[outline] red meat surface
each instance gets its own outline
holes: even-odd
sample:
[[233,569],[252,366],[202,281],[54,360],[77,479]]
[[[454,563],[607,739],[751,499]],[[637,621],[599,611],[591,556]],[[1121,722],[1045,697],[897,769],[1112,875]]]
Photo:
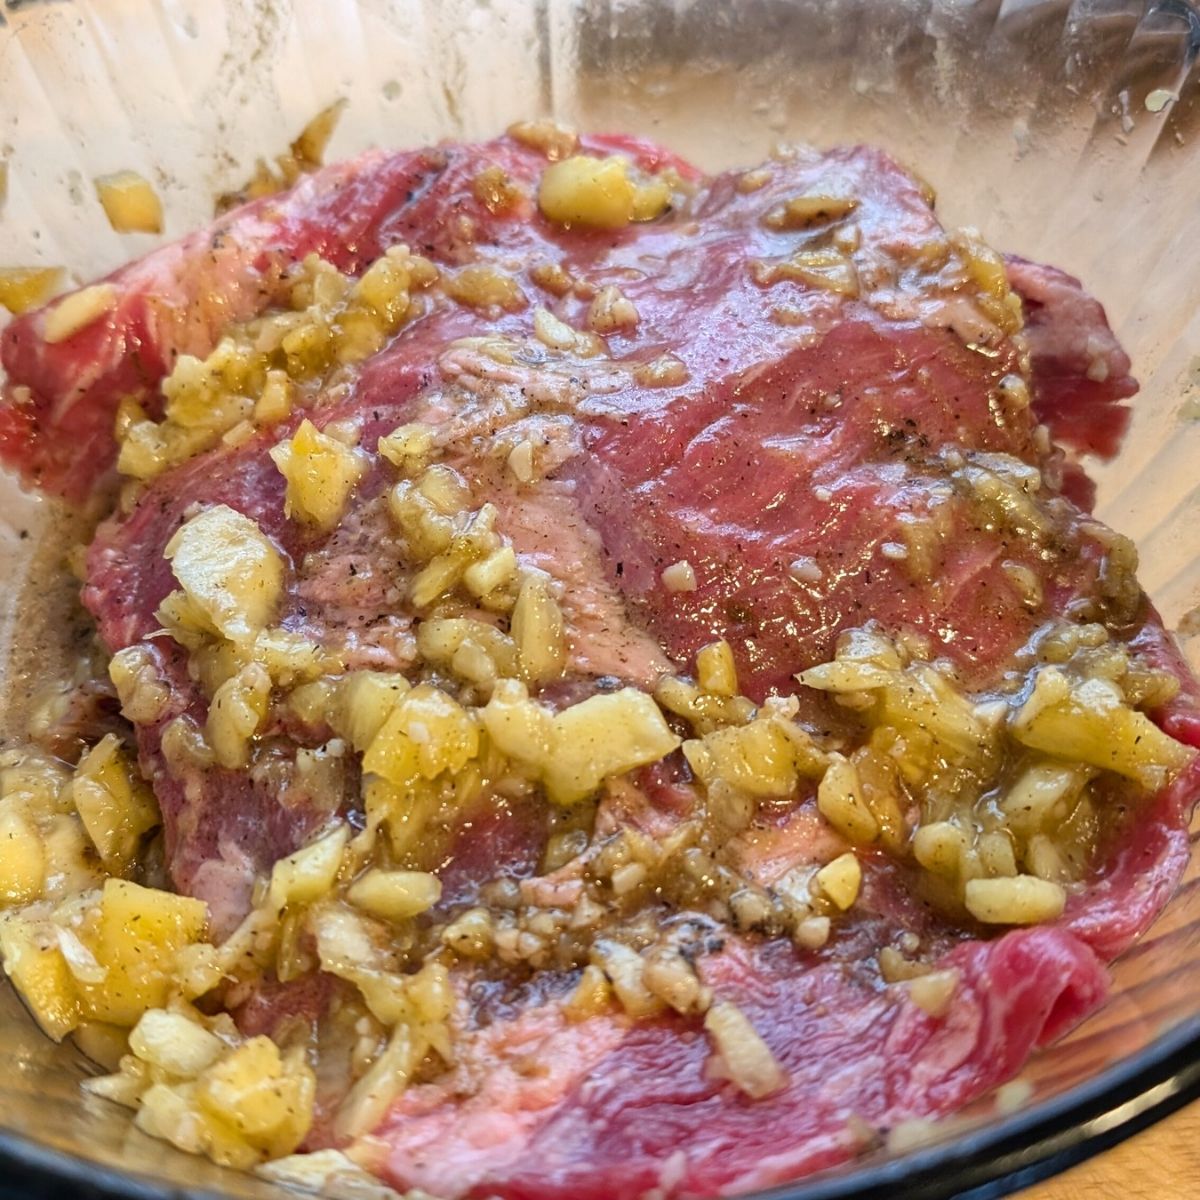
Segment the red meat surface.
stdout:
[[[446,426],[450,461],[491,491],[518,554],[560,578],[572,640],[569,689],[583,696],[612,676],[645,687],[719,636],[732,642],[744,691],[755,699],[795,691],[794,673],[831,656],[837,634],[870,620],[923,633],[972,688],[986,689],[1038,628],[1096,593],[1107,546],[1087,517],[1083,477],[1037,429],[1041,421],[1073,451],[1115,452],[1136,384],[1100,308],[1070,276],[1013,258],[1009,278],[1026,301],[1026,347],[1004,337],[981,348],[962,306],[945,304],[905,272],[915,250],[944,236],[920,186],[883,153],[858,147],[778,161],[761,190],[739,188],[736,174],[708,180],[654,147],[622,139],[591,139],[592,151],[623,150],[648,168],[670,162],[697,190],[682,212],[613,232],[566,230],[543,220],[530,200],[497,216],[470,187],[481,168],[498,163],[531,193],[545,160],[507,139],[391,157],[373,153],[250,206],[110,277],[121,297],[113,315],[78,337],[47,346],[38,313],[15,321],[2,336],[6,404],[0,410],[0,457],[43,488],[78,500],[105,482],[113,463],[112,418],[121,395],[134,394],[157,412],[156,386],[178,353],[205,353],[226,321],[258,312],[278,298],[284,270],[311,249],[352,272],[400,241],[448,268],[483,259],[515,272],[531,304],[518,312],[482,315],[440,298],[363,368],[346,396],[310,414],[316,424],[357,419],[363,448],[409,419]],[[791,1077],[783,1092],[752,1102],[712,1074],[704,1031],[681,1018],[635,1023],[613,1013],[570,1024],[560,1005],[570,977],[486,1012],[464,999],[454,1069],[403,1094],[376,1135],[378,1169],[397,1186],[479,1198],[705,1196],[770,1185],[842,1160],[863,1148],[861,1129],[947,1113],[1015,1073],[1032,1050],[1066,1031],[1104,999],[1107,960],[1126,948],[1168,899],[1189,853],[1185,829],[1200,780],[1195,766],[1151,802],[1056,924],[987,939],[935,930],[962,983],[947,1016],[931,1018],[865,965],[899,928],[924,921],[883,854],[869,860],[862,909],[821,953],[802,953],[788,942],[736,937],[699,962],[707,980],[748,1015]],[[148,641],[171,684],[172,705],[158,725],[138,727],[141,763],[163,807],[169,867],[177,887],[208,900],[220,931],[245,912],[254,877],[357,799],[357,777],[336,794],[305,795],[288,772],[296,747],[281,730],[277,773],[173,776],[160,750],[163,725],[182,712],[203,719],[207,700],[153,614],[175,583],[161,550],[196,504],[225,503],[255,519],[292,563],[281,623],[341,652],[349,665],[404,669],[413,663],[413,618],[388,585],[407,568],[380,501],[393,475],[376,460],[335,533],[316,535],[283,518],[283,481],[266,453],[287,425],[170,470],[100,528],[89,555],[85,600],[110,651]],[[637,329],[608,337],[609,358],[574,362],[539,404],[566,422],[560,465],[537,487],[519,492],[476,459],[470,436],[487,402],[546,386],[540,366],[503,366],[451,341],[476,334],[528,338],[535,303],[580,327],[589,297],[540,293],[528,270],[549,260],[596,286],[616,282],[639,311]],[[864,245],[878,255],[872,293],[849,300],[791,279],[758,283],[751,264],[787,256],[796,235],[764,227],[761,215],[789,195],[851,190]],[[1042,470],[1040,501],[1054,506],[1059,536],[1046,545],[981,522],[962,495],[946,494],[947,462],[978,454],[1008,454]],[[566,883],[533,878],[544,830],[536,812],[499,805],[449,849],[447,903],[470,904],[484,880],[508,872],[533,889]],[[1194,687],[1145,601],[1123,636],[1185,685],[1159,719],[1176,737],[1200,746]],[[687,782],[664,769],[644,777],[608,818],[671,825],[687,807]],[[915,575],[895,553],[907,522],[941,506],[946,531],[928,575]],[[654,387],[628,368],[669,355],[685,366],[686,382]],[[1029,408],[1001,403],[1002,380],[1020,370],[1024,347],[1033,369]],[[270,993],[247,1003],[254,1030],[300,1005]],[[801,852],[816,835],[811,792],[800,794],[790,815]],[[684,559],[696,570],[695,591],[668,591],[661,571]],[[1012,579],[1015,564],[1041,581],[1042,602],[1026,604]],[[801,713],[819,719],[825,700],[805,693]]]

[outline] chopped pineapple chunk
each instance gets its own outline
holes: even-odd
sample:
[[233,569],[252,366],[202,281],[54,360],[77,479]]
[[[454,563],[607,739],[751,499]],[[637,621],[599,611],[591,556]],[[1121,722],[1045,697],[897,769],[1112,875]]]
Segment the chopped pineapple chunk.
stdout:
[[670,730],[653,698],[634,688],[595,695],[554,715],[529,698],[523,685],[515,681],[505,681],[497,687],[483,713],[484,726],[499,749],[527,767],[544,782],[549,799],[564,806],[575,804],[595,791],[604,779],[656,762],[679,747],[680,739]]
[[377,448],[380,454],[406,475],[415,475],[428,466],[434,450],[436,431],[431,425],[420,423],[408,423],[399,426],[388,435],[379,439]]
[[202,1025],[179,1012],[156,1008],[145,1012],[129,1034],[129,1050],[138,1058],[170,1074],[184,1078],[193,1078],[215,1062],[226,1051],[226,1044]]
[[786,796],[796,788],[800,775],[820,775],[824,765],[824,757],[811,742],[806,733],[770,704],[749,724],[716,729],[699,739],[684,742],[684,753],[693,771],[708,786],[720,781],[748,795],[758,797]]
[[281,554],[250,518],[223,504],[202,511],[180,526],[163,551],[195,615],[212,631],[232,639],[246,638],[267,626],[277,607],[284,583],[284,564]]
[[33,902],[41,896],[47,866],[41,838],[36,827],[12,801],[1,801],[0,806],[0,907],[20,906]]
[[862,880],[861,864],[854,853],[847,852],[823,866],[816,874],[816,880],[822,891],[842,910],[849,909],[858,898]]
[[405,786],[421,779],[432,780],[444,771],[457,772],[479,751],[479,728],[472,714],[439,689],[423,683],[404,694],[392,710],[363,755],[363,771],[380,775],[396,786]]
[[99,177],[94,180],[97,195],[113,230],[119,233],[133,232],[162,233],[163,213],[161,201],[150,182],[136,172],[127,170]]
[[550,577],[541,571],[527,571],[523,579],[511,616],[511,629],[520,657],[522,675],[530,683],[544,683],[559,677],[566,666],[566,647],[563,615],[553,592]]
[[728,642],[723,639],[703,647],[697,654],[697,681],[705,693],[726,697],[735,697],[738,693],[738,684],[736,668],[732,648]]
[[266,717],[272,685],[268,672],[258,663],[250,663],[218,687],[211,702],[205,726],[205,736],[219,765],[228,769],[245,767],[249,760],[249,742]]
[[71,788],[71,796],[89,837],[96,848],[106,870],[113,875],[123,875],[133,863],[142,836],[159,823],[159,814],[152,792],[135,773],[122,751],[116,734],[108,734],[82,758],[78,766]]
[[63,956],[53,923],[20,913],[10,913],[0,916],[0,949],[6,973],[44,1032],[57,1042],[78,1025],[81,1015],[80,1000],[74,979]]
[[975,879],[967,882],[965,888],[965,902],[967,910],[982,923],[1022,925],[1041,923],[1054,919],[1063,913],[1067,893],[1060,884],[1030,876],[1021,875],[1009,878]]
[[355,750],[362,752],[369,747],[401,697],[410,690],[410,684],[402,674],[370,671],[356,671],[345,676],[338,685],[336,703],[328,718],[334,730],[347,739]]
[[270,905],[278,910],[289,904],[309,904],[330,892],[338,875],[350,831],[348,825],[339,826],[291,855],[276,862],[272,870],[269,897]]
[[726,1000],[712,1005],[705,1017],[704,1025],[728,1078],[746,1094],[756,1099],[775,1093],[787,1085],[789,1078],[764,1040],[740,1008]]
[[818,787],[818,810],[851,843],[866,844],[874,841],[879,834],[879,825],[865,800],[862,784],[855,765],[839,754],[833,754]]
[[1012,720],[1014,737],[1025,745],[1062,758],[1117,772],[1150,788],[1159,787],[1193,758],[1195,752],[1166,734],[1146,716],[1126,705],[1118,688],[1108,680],[1095,677],[1073,685],[1055,668],[1047,667],[1038,674],[1033,691]]
[[658,761],[679,747],[681,741],[668,727],[659,709],[650,696],[634,688],[625,688],[613,693],[596,695],[557,714],[554,720],[554,743],[551,755],[544,768],[544,778],[549,798],[557,804],[570,805],[593,793],[603,780]]
[[171,986],[176,957],[181,949],[202,939],[207,925],[207,908],[203,901],[146,888],[128,881],[111,879],[104,884],[94,931],[85,936],[86,943],[106,973],[103,983],[79,985],[82,1010],[90,1019],[131,1027],[148,1008],[162,1007]]
[[310,1069],[294,1056],[285,1061],[278,1048],[268,1037],[260,1036],[249,1040],[206,1069],[199,1077],[195,1094],[200,1109],[211,1118],[231,1126],[256,1152],[255,1158],[275,1158],[292,1152],[299,1144],[312,1121],[315,1080]]
[[331,530],[339,522],[351,493],[366,469],[365,460],[361,454],[325,433],[319,432],[306,417],[289,440],[280,442],[269,453],[287,482],[285,505],[286,514],[324,530]]
[[46,302],[60,286],[64,275],[62,268],[10,267],[0,269],[0,305],[15,315],[19,315]]

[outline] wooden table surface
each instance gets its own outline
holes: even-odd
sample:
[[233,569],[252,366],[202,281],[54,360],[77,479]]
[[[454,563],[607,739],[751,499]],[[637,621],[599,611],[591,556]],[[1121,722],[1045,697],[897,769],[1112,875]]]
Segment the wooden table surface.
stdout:
[[1196,1103],[1101,1155],[1063,1174],[1018,1194],[1017,1200],[1197,1200],[1200,1196],[1200,1103]]

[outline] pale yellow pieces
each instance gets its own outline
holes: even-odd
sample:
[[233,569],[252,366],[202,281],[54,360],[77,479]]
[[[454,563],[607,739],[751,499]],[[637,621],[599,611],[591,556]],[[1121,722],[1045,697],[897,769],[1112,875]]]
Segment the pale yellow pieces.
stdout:
[[271,448],[270,455],[286,482],[285,511],[287,515],[324,531],[333,529],[341,519],[350,495],[366,469],[366,460],[357,450],[319,430],[306,418],[300,424],[291,438]]
[[586,155],[576,155],[552,164],[543,172],[538,193],[538,204],[544,216],[567,227],[580,226],[601,229],[619,229],[635,221],[651,220],[665,212],[671,201],[670,185],[662,178],[649,178],[639,183],[629,161],[616,155],[603,158]]
[[1039,671],[1032,693],[1011,722],[1014,737],[1023,744],[1066,760],[1074,760],[1130,777],[1150,789],[1161,787],[1169,776],[1190,762],[1195,752],[1162,731],[1147,716],[1126,704],[1118,688],[1108,680],[1097,678],[1074,683],[1052,666]]
[[649,695],[632,688],[593,696],[556,714],[530,700],[523,684],[509,680],[498,685],[481,718],[495,746],[541,778],[551,801],[568,807],[593,793],[603,780],[660,760],[679,746],[681,741],[670,729],[656,703]]
[[85,754],[78,765],[71,787],[71,799],[106,871],[113,875],[122,875],[132,866],[143,835],[160,823],[160,816],[153,794],[132,768],[121,749],[119,739],[113,734],[108,734]]
[[196,621],[198,632],[214,632],[230,639],[248,638],[265,627],[274,615],[282,593],[285,565],[281,554],[252,519],[225,505],[216,505],[195,515],[177,530],[164,550]]
[[66,296],[45,313],[43,327],[43,338],[49,345],[67,340],[95,323],[110,312],[116,306],[118,294],[114,284],[100,283],[83,288]]
[[8,975],[42,1028],[58,1040],[84,1019],[122,1026],[132,1026],[148,1008],[161,1007],[171,990],[178,952],[204,938],[208,912],[203,901],[151,889],[124,880],[109,879],[99,893],[88,893],[54,913],[30,909],[0,917],[0,949]]
[[705,1016],[704,1025],[725,1075],[742,1091],[754,1099],[760,1099],[783,1089],[788,1084],[788,1077],[769,1047],[739,1007],[727,1001],[719,1001],[711,1006]]
[[97,196],[114,231],[121,233],[136,232],[158,234],[163,230],[163,212],[161,200],[149,181],[135,171],[126,170],[98,177],[94,181]]
[[64,276],[64,269],[56,267],[9,267],[0,269],[0,306],[17,316],[47,302],[60,287]]

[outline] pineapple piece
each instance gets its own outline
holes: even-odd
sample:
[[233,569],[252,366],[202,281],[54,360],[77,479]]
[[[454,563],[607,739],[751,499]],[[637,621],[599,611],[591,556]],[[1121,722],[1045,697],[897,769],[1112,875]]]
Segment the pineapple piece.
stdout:
[[0,917],[0,948],[5,970],[17,991],[44,1032],[58,1042],[79,1023],[81,1016],[80,999],[74,977],[65,961],[53,923],[23,914],[11,913]]
[[128,1035],[129,1050],[139,1059],[175,1076],[185,1079],[192,1079],[218,1060],[227,1049],[226,1043],[199,1023],[179,1012],[155,1008],[145,1012]]
[[903,733],[906,729],[915,728],[930,735],[941,752],[960,762],[971,763],[986,759],[994,750],[995,732],[977,713],[973,703],[955,689],[945,675],[930,666],[916,664],[883,689],[880,723],[893,726]]
[[161,719],[170,703],[170,692],[162,680],[153,651],[146,643],[126,647],[114,654],[109,664],[109,676],[117,691],[123,715],[133,723],[152,724]]
[[510,545],[502,545],[482,559],[473,563],[463,571],[463,582],[468,591],[477,598],[483,599],[504,588],[512,581],[516,573],[517,562],[515,552]]
[[697,680],[703,691],[709,694],[725,697],[735,697],[738,693],[738,683],[735,663],[731,646],[723,639],[703,647],[697,654]]
[[1093,773],[1089,768],[1079,765],[1068,765],[1046,762],[1028,767],[1009,788],[999,805],[1011,830],[1020,837],[1031,838],[1044,828],[1054,827],[1067,817],[1076,798]]
[[168,543],[164,551],[195,617],[211,630],[233,640],[248,638],[269,623],[278,605],[284,582],[284,562],[280,553],[252,520],[226,505],[216,505],[197,514],[179,528]]
[[585,967],[575,988],[563,1005],[564,1011],[571,1021],[582,1021],[609,1011],[612,1002],[613,990],[606,975],[602,969],[594,964],[590,964]]
[[29,811],[40,814],[57,812],[66,813],[71,811],[70,800],[65,788],[69,780],[69,768],[58,760],[42,754],[22,749],[8,752],[0,757],[0,796],[13,797],[30,806]]
[[10,267],[0,269],[0,305],[16,316],[45,303],[61,285],[64,275],[63,268]]
[[426,662],[448,667],[470,682],[491,685],[498,678],[513,678],[519,671],[517,647],[513,639],[486,622],[465,618],[432,618],[421,623],[417,631],[418,652]]
[[269,453],[286,481],[285,514],[325,530],[333,529],[340,520],[350,494],[366,470],[366,461],[360,453],[325,433],[319,432],[306,417],[296,429],[291,439],[278,443]]
[[253,1037],[206,1069],[197,1080],[195,1097],[199,1111],[211,1120],[230,1127],[256,1152],[254,1158],[275,1158],[294,1152],[312,1124],[316,1077],[298,1054],[284,1058],[269,1037]]
[[429,684],[421,684],[404,694],[392,710],[363,755],[363,772],[378,774],[396,786],[404,786],[420,778],[432,780],[444,771],[457,772],[479,752],[479,728],[471,714],[445,693]]
[[879,836],[879,825],[866,801],[862,784],[855,764],[838,753],[830,754],[829,765],[819,784],[817,797],[818,809],[834,828],[852,843],[868,844]]
[[415,476],[428,466],[435,449],[436,430],[433,426],[422,423],[407,423],[399,426],[390,434],[380,438],[377,444],[379,454],[395,466],[406,476]]
[[55,813],[38,823],[45,861],[44,898],[51,899],[69,897],[98,886],[104,876],[91,851],[88,838],[78,814]]
[[399,701],[411,689],[408,681],[402,674],[371,671],[357,671],[344,676],[337,686],[336,702],[328,717],[330,724],[339,735],[345,737],[356,751],[363,752],[368,748]]
[[359,908],[390,921],[400,921],[426,911],[439,901],[441,894],[441,883],[435,875],[416,871],[387,871],[375,869],[367,872],[349,888],[347,898]]
[[1117,685],[1099,677],[1073,684],[1057,669],[1049,667],[1039,672],[1032,692],[1010,723],[1016,741],[1056,757],[1110,770],[1139,782],[1148,789],[1157,789],[1192,760],[1195,752],[1166,734],[1145,715],[1127,706]]
[[290,855],[276,862],[272,870],[269,897],[269,904],[278,911],[288,905],[309,904],[329,893],[334,886],[350,832],[345,824],[338,827]]
[[553,593],[550,577],[543,572],[530,570],[525,573],[511,616],[511,632],[519,653],[522,675],[528,682],[538,684],[548,682],[561,676],[566,664],[566,645],[563,615]]
[[862,880],[861,864],[853,852],[846,852],[825,865],[816,874],[815,878],[822,891],[839,909],[848,910],[858,898]]
[[228,769],[237,769],[246,766],[249,760],[249,742],[266,717],[272,685],[268,672],[258,663],[250,663],[219,686],[214,694],[206,720],[205,735],[219,765]]
[[46,874],[46,857],[38,830],[18,805],[11,800],[0,803],[0,908],[26,905],[41,897]]
[[594,696],[555,715],[529,698],[524,684],[501,680],[482,714],[484,726],[497,748],[541,778],[551,801],[568,807],[593,793],[605,779],[657,761],[679,747],[680,741],[668,727],[658,707],[648,695],[634,688]]
[[526,687],[516,680],[501,680],[497,685],[487,705],[482,711],[482,721],[491,741],[503,754],[533,769],[537,772],[550,757],[554,741],[554,718],[549,710],[529,699]]
[[113,174],[97,177],[94,181],[97,196],[114,231],[119,233],[138,232],[157,234],[163,230],[163,212],[160,198],[148,180],[134,171],[125,170]]
[[593,948],[591,965],[600,968],[624,1010],[634,1018],[654,1017],[666,1008],[665,1002],[649,990],[644,980],[646,962],[639,953],[629,946],[611,939],[599,939]]
[[340,669],[342,665],[337,653],[326,651],[319,643],[282,628],[263,630],[254,639],[251,657],[263,665],[272,679],[284,687],[290,687],[302,681],[309,681]]
[[283,420],[291,413],[293,402],[293,391],[291,382],[285,371],[277,369],[267,370],[261,391],[254,403],[253,414],[254,423],[260,426],[271,425]]
[[368,826],[372,830],[381,825],[386,826],[393,857],[400,857],[416,848],[420,837],[439,805],[438,797],[428,784],[411,782],[403,786],[398,786],[379,776],[369,776],[363,782],[362,791]]
[[557,714],[553,719],[553,738],[549,756],[542,769],[548,797],[554,802],[568,807],[595,792],[603,780],[658,761],[678,748],[681,740],[672,732],[651,696],[634,688],[624,688],[616,692],[596,695]]
[[77,768],[71,787],[71,796],[88,835],[99,854],[105,870],[114,875],[124,874],[132,864],[143,835],[159,824],[160,815],[152,793],[142,780],[136,776],[122,751],[119,739],[113,734],[108,734],[84,756]]
[[85,943],[108,973],[102,983],[79,985],[82,1010],[88,1018],[125,1026],[133,1026],[147,1009],[162,1007],[166,1000],[179,951],[203,938],[207,923],[207,908],[203,901],[147,888],[124,880],[110,879],[104,884],[95,929],[84,934]]
[[428,1040],[402,1020],[395,1025],[387,1046],[367,1071],[354,1085],[339,1108],[334,1123],[334,1132],[340,1138],[352,1138],[368,1133],[376,1128],[393,1102],[404,1090],[428,1049]]
[[526,305],[527,300],[516,278],[491,263],[481,262],[465,266],[452,275],[447,275],[442,283],[446,294],[461,304],[486,311],[496,308],[508,311],[517,311]]

